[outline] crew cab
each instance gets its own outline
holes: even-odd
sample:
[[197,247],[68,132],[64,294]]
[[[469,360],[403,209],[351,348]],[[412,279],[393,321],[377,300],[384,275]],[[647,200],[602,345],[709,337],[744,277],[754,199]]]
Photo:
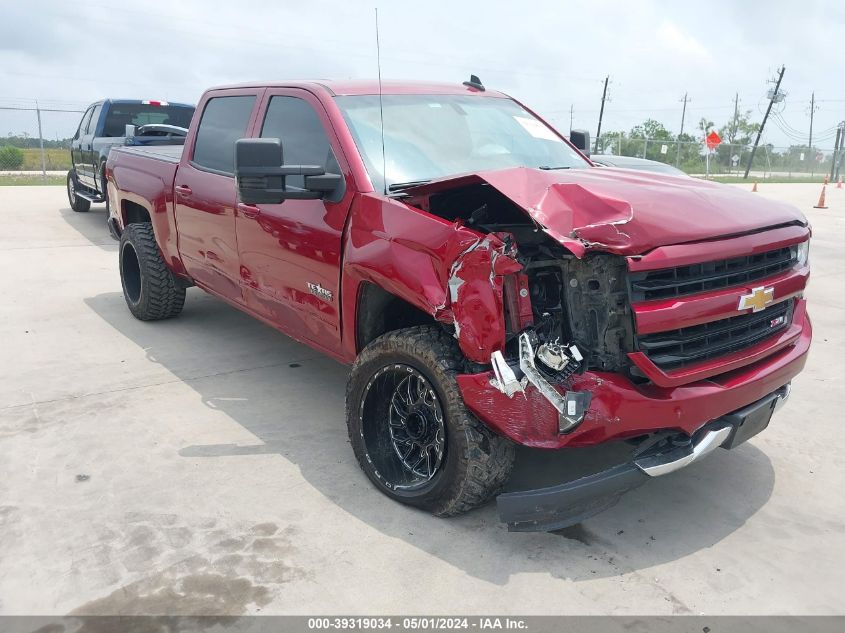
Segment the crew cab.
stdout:
[[85,111],[76,132],[71,141],[71,160],[72,166],[67,175],[67,189],[70,206],[75,212],[87,212],[91,203],[105,202],[105,165],[111,147],[126,145],[140,145],[183,144],[194,109],[192,105],[155,100],[106,99],[91,104]]
[[[352,367],[346,389],[346,421],[352,448],[366,476],[384,495],[442,516],[458,514],[496,497],[500,515],[512,530],[551,530],[577,523],[614,503],[624,491],[693,463],[719,447],[731,449],[766,428],[806,361],[812,333],[803,292],[809,276],[807,222],[798,209],[719,184],[682,177],[593,166],[586,154],[590,135],[573,131],[568,140],[519,101],[484,87],[476,76],[462,85],[358,82],[290,82],[213,88],[202,95],[183,147],[120,147],[111,152],[106,169],[112,231],[120,238],[119,263],[124,298],[133,316],[146,321],[176,317],[184,307],[185,289],[193,284],[292,337]],[[612,446],[615,458],[570,481],[548,461],[597,444]]]

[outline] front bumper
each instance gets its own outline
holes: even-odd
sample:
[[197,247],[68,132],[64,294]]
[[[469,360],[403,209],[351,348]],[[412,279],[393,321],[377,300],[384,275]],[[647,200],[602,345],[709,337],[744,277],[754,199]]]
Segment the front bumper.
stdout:
[[798,335],[790,344],[753,363],[705,379],[675,387],[662,387],[653,383],[638,386],[621,374],[591,371],[571,377],[571,385],[555,387],[561,392],[566,390],[591,392],[591,401],[582,422],[570,432],[560,433],[558,410],[532,385],[510,397],[492,385],[493,372],[459,375],[457,380],[467,407],[497,433],[522,446],[551,449],[590,446],[662,431],[672,431],[692,435],[706,424],[756,401],[789,383],[804,367],[812,337],[812,330],[804,299],[797,299],[793,323]]
[[698,461],[719,447],[732,449],[766,428],[772,415],[789,397],[791,385],[787,384],[755,402],[705,425],[690,437],[675,433],[668,433],[653,438],[633,452],[630,460],[590,475],[566,483],[534,489],[507,492],[498,496],[497,503],[501,520],[507,523],[510,531],[550,531],[574,525],[614,505],[623,494],[647,482],[650,478],[665,475]]

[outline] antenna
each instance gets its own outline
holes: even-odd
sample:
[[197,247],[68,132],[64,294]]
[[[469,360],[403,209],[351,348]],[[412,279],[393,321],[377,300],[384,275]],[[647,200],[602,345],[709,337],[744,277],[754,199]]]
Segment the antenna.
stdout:
[[381,138],[382,151],[384,196],[387,196],[388,191],[386,167],[385,138],[384,133],[383,100],[382,97],[382,83],[380,59],[380,46],[378,20],[378,9],[376,6],[375,11],[376,43],[377,51],[378,80]]

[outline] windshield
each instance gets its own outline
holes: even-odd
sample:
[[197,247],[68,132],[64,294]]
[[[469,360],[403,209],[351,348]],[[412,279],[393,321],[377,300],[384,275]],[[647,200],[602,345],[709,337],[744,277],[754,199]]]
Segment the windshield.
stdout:
[[[379,99],[378,95],[335,97],[337,102],[352,133],[375,188],[379,190],[404,183],[430,180],[462,173],[511,167],[577,168],[588,167],[588,163],[552,130],[511,99],[462,95],[383,95],[384,137],[384,158],[383,162]],[[386,163],[386,184],[383,172]]]
[[103,129],[103,137],[123,137],[125,133],[125,126],[129,124],[139,126],[150,124],[167,124],[185,128],[189,127],[190,122],[194,112],[194,108],[189,106],[142,104],[113,103],[110,107]]

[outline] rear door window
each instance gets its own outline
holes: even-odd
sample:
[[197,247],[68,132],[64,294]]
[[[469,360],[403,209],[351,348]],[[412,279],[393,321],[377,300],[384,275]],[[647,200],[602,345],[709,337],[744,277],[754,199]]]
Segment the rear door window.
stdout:
[[192,163],[198,168],[230,175],[234,174],[234,145],[237,140],[244,137],[256,99],[255,95],[215,97],[208,101],[203,112],[197,131]]

